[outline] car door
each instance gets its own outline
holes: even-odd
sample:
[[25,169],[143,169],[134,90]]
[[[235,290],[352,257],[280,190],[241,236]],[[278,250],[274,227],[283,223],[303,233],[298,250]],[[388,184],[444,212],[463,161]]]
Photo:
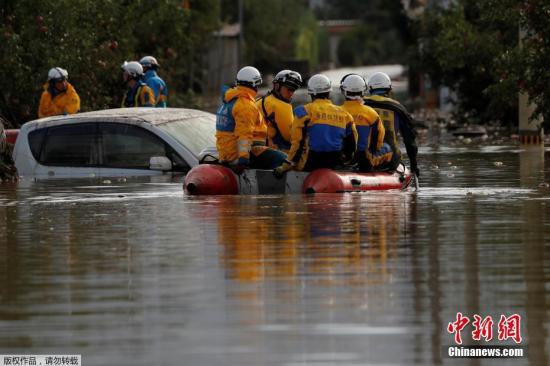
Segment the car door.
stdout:
[[34,175],[38,177],[55,177],[59,178],[74,177],[96,177],[98,174],[97,123],[68,123],[62,125],[50,127],[33,131],[29,134],[29,143],[31,151],[38,164],[34,168]]
[[172,169],[169,171],[185,171],[189,169],[185,163],[164,140],[151,132],[137,125],[121,123],[107,122],[101,122],[99,125],[99,140],[100,162],[99,174],[103,177],[130,176],[155,175],[162,175],[162,171],[150,169],[150,157],[167,157],[172,163]]

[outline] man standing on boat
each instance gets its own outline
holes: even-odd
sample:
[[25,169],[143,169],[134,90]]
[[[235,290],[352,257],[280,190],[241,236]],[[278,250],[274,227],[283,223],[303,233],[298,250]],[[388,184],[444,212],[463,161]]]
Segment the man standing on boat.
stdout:
[[220,161],[231,166],[238,174],[248,168],[259,169],[272,169],[280,165],[286,159],[286,154],[266,146],[267,134],[267,127],[260,111],[255,102],[256,91],[262,82],[261,74],[257,69],[251,66],[247,66],[238,71],[236,78],[236,87],[222,89],[222,105],[217,109],[216,130],[216,144]]
[[367,82],[370,95],[364,99],[366,105],[370,106],[377,111],[383,123],[385,130],[385,136],[384,141],[389,144],[393,152],[393,156],[391,161],[381,164],[378,168],[380,170],[395,170],[400,163],[403,155],[398,147],[397,135],[397,131],[399,131],[403,139],[410,162],[410,166],[413,173],[418,177],[420,174],[417,162],[417,155],[418,149],[415,141],[416,135],[414,130],[412,117],[405,108],[397,101],[389,97],[392,89],[390,76],[382,72],[377,72],[370,76]]
[[296,108],[294,112],[295,117],[292,128],[291,147],[287,160],[273,172],[275,176],[280,177],[287,171],[291,169],[309,171],[321,168],[334,168],[343,163],[342,159],[351,161],[356,150],[357,138],[357,132],[351,115],[340,107],[333,104],[329,98],[331,87],[331,81],[326,75],[318,74],[311,77],[308,83],[308,92],[312,98],[312,102]]
[[288,70],[281,70],[275,77],[273,81],[273,88],[268,94],[257,100],[256,104],[262,113],[268,128],[268,145],[278,150],[288,153],[291,145],[290,140],[292,122],[294,117],[292,107],[290,102],[295,91],[302,86],[302,78],[300,74],[294,71]]
[[345,98],[342,108],[352,115],[358,134],[358,138],[357,151],[355,157],[355,161],[358,165],[360,171],[369,172],[376,169],[377,167],[390,162],[393,156],[393,152],[388,144],[384,142],[385,130],[377,112],[369,106],[364,105],[363,98],[365,94],[367,86],[365,80],[360,75],[354,74],[348,74],[342,78],[340,88]]

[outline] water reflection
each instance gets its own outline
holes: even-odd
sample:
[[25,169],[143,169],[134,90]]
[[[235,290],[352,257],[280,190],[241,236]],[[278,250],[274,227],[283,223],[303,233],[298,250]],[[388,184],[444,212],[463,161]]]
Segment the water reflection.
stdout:
[[[547,187],[538,187],[547,175],[543,153],[513,146],[493,147],[434,147],[422,150],[422,189],[417,193],[382,193],[302,196],[184,197],[180,182],[38,182],[0,187],[0,353],[81,353],[86,365],[140,365],[161,364],[218,365],[263,365],[470,364],[548,364],[549,322],[548,274],[550,260],[546,240],[550,233]],[[522,315],[524,344],[529,345],[528,357],[520,360],[449,360],[440,350],[453,342],[445,327],[459,312],[496,317],[517,313]]]
[[298,276],[312,276],[325,285],[359,285],[367,283],[386,281],[390,274],[386,264],[395,257],[399,236],[406,235],[410,228],[407,223],[414,197],[408,194],[381,194],[372,195],[318,195],[304,198],[300,196],[257,198],[251,202],[248,198],[234,197],[221,200],[216,207],[218,214],[218,241],[223,247],[223,259],[228,278],[246,282],[261,281],[268,278],[294,279]]

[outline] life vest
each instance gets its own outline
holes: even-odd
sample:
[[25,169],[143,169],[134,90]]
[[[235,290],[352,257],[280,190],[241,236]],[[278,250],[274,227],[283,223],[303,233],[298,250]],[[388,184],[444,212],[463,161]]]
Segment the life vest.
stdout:
[[[140,101],[140,97],[145,88],[149,88],[148,87],[145,83],[141,82],[140,82],[132,99],[132,103],[128,101],[128,94],[130,90],[127,90],[122,101],[121,106],[122,107],[139,107],[143,105]],[[154,105],[154,100],[150,101],[151,105]]]
[[238,98],[236,97],[228,101],[225,101],[221,104],[216,113],[216,130],[226,132],[234,132],[235,128],[235,120],[233,116],[233,108]]

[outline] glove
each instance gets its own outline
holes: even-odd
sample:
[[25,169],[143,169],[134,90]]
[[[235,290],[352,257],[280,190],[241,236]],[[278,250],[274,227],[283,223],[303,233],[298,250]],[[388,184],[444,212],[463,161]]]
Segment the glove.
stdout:
[[235,173],[241,175],[244,170],[249,168],[249,159],[242,157],[240,158],[239,158],[237,162],[231,166],[232,169]]
[[273,174],[277,179],[281,179],[287,171],[291,170],[293,165],[285,161],[283,164],[273,170]]

